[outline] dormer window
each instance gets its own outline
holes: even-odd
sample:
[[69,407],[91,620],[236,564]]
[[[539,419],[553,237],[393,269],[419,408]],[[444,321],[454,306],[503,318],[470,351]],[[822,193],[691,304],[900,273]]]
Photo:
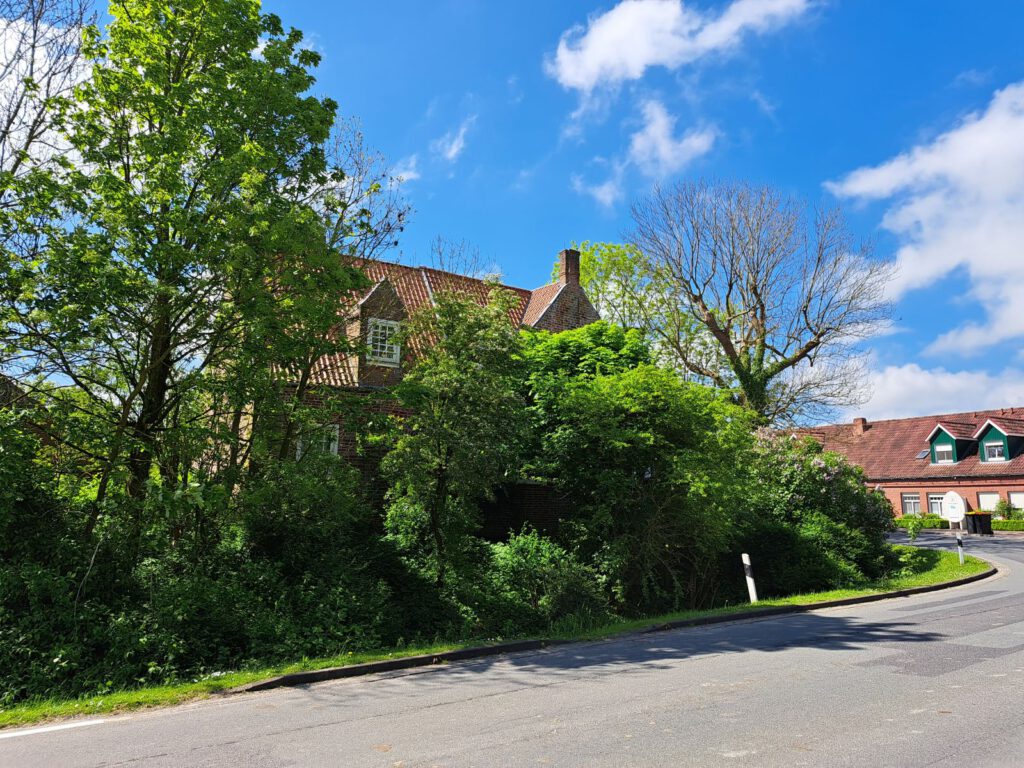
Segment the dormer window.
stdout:
[[392,367],[398,367],[400,363],[401,349],[397,337],[399,329],[399,323],[395,321],[376,318],[370,318],[368,326],[366,360],[374,364]]
[[1006,460],[1005,445],[1003,441],[999,440],[997,441],[992,441],[984,443],[984,457],[985,461],[1002,461]]
[[943,445],[935,445],[933,449],[934,457],[934,463],[941,464],[954,462],[953,447],[952,445]]

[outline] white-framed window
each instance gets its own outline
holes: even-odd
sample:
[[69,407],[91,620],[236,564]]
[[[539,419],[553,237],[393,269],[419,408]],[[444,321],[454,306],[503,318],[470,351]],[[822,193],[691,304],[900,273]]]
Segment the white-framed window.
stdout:
[[984,511],[993,511],[1000,499],[999,493],[995,492],[978,492],[978,509]]
[[1024,509],[1024,492],[1008,492],[1008,501],[1011,506],[1016,509]]
[[953,445],[935,445],[933,449],[935,463],[953,463]]
[[991,441],[984,444],[984,457],[986,461],[1002,461],[1006,459],[1005,446],[1002,441]]
[[921,511],[921,502],[919,493],[901,493],[901,506],[903,515],[920,515]]
[[377,364],[395,367],[399,366],[400,362],[401,349],[396,337],[399,330],[400,324],[396,321],[374,318],[370,318],[368,326],[366,359],[370,362]]
[[934,515],[941,515],[943,510],[943,494],[928,494],[928,506],[929,514]]
[[337,455],[339,444],[339,425],[331,424],[312,429],[301,435],[296,444],[296,459],[299,460],[308,454],[328,454]]

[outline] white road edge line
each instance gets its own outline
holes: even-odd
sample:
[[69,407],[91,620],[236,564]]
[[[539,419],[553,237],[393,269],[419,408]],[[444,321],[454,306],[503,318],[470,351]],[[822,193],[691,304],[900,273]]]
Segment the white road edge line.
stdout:
[[69,729],[101,724],[108,721],[105,719],[93,719],[65,724],[24,729],[8,732],[0,732],[0,739],[4,739]]

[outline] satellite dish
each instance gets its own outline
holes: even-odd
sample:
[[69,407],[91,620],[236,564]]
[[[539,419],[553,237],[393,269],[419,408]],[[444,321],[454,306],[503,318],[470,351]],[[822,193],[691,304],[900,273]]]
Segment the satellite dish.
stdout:
[[941,517],[952,523],[958,523],[964,520],[966,509],[966,505],[962,497],[954,491],[949,491],[943,496]]

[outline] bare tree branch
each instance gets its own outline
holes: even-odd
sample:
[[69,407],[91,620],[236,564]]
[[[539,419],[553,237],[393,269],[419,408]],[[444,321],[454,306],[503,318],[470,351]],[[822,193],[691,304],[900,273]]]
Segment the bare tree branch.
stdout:
[[[669,189],[656,188],[650,196],[634,204],[632,246],[637,249],[648,306],[644,326],[674,352],[682,368],[736,390],[738,398],[766,418],[779,422],[819,417],[840,406],[857,403],[863,399],[862,353],[855,344],[875,332],[891,312],[884,288],[892,273],[892,264],[872,259],[867,247],[854,241],[838,209],[819,210],[809,217],[804,206],[768,187],[701,182],[679,184]],[[719,354],[706,354],[709,338]],[[693,350],[703,349],[703,361],[694,359]]]

